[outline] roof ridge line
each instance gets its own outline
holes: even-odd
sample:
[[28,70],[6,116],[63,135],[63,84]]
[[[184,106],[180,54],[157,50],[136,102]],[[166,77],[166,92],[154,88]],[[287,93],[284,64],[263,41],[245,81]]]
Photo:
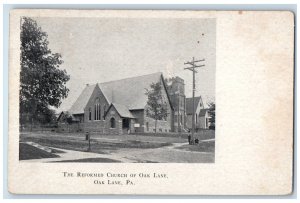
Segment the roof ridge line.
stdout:
[[112,82],[119,81],[123,80],[136,78],[146,76],[157,74],[159,73],[162,74],[162,72],[156,72],[154,73],[148,74],[136,76],[125,78],[115,80],[105,81],[107,82],[95,83],[98,84],[103,84]]

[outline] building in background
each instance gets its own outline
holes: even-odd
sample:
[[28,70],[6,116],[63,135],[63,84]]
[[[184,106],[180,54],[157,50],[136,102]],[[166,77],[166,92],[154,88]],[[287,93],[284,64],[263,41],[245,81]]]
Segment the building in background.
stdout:
[[199,121],[196,125],[196,129],[209,129],[210,124],[209,121],[209,116],[208,109],[206,108],[202,109],[201,109],[198,117],[198,121]]
[[[194,101],[195,123],[195,128],[197,132],[197,129],[208,129],[209,127],[209,118],[208,109],[205,109],[201,96],[199,96],[194,98],[195,102]],[[193,98],[186,98],[186,112],[187,116],[186,123],[186,127],[191,130],[192,128],[193,107]]]

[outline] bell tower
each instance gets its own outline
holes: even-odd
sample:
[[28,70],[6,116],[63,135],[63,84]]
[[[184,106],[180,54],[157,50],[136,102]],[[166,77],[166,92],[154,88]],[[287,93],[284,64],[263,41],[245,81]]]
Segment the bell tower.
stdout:
[[186,117],[186,110],[185,112],[186,106],[186,100],[185,93],[184,80],[177,76],[176,77],[169,79],[168,84],[169,82],[168,89],[168,90],[171,102],[174,109],[174,116],[173,120],[174,126],[174,132],[181,132],[185,129]]

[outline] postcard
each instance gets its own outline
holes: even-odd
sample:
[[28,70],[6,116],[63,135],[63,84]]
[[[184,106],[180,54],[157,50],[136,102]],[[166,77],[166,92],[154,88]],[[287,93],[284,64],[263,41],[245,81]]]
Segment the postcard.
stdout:
[[288,11],[226,11],[84,10],[17,9],[10,12],[9,87],[9,117],[8,188],[12,194],[109,194],[150,195],[287,195],[293,191],[293,177],[294,25],[294,14]]

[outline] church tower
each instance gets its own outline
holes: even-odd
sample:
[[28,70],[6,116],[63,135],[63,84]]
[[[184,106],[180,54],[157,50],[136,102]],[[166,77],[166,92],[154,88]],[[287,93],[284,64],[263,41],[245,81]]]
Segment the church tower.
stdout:
[[167,84],[168,82],[168,91],[172,105],[174,109],[174,116],[173,120],[174,125],[173,126],[174,132],[181,132],[185,129],[186,117],[186,100],[185,93],[184,80],[177,76],[176,77],[168,79]]

